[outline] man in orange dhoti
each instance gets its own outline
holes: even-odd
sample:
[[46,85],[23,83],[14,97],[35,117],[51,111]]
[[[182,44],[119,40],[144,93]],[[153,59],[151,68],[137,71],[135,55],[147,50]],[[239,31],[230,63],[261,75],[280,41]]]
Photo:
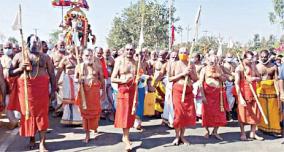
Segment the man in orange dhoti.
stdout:
[[[192,88],[192,84],[198,80],[196,71],[195,66],[194,64],[191,64],[189,68],[188,63],[189,61],[188,56],[188,52],[185,48],[181,48],[179,51],[179,60],[172,64],[168,73],[169,77],[169,82],[173,82],[173,91],[172,98],[173,96],[174,118],[173,127],[175,128],[176,136],[175,140],[173,142],[174,145],[179,145],[180,143],[189,144],[189,142],[184,138],[185,128],[187,127],[196,125],[196,114],[194,102],[194,96],[192,92],[193,86]],[[185,94],[185,99],[183,103],[182,101],[182,96],[184,83],[188,83],[187,86]],[[185,79],[186,76],[190,76],[189,77],[190,82],[186,82]]]
[[[244,55],[244,60],[242,61],[244,66],[244,67],[241,65],[236,68],[235,85],[236,83],[236,95],[238,98],[238,118],[240,125],[241,133],[240,140],[242,141],[246,141],[247,139],[244,127],[245,124],[251,125],[250,138],[253,139],[259,140],[263,140],[263,138],[256,135],[256,126],[260,121],[260,112],[257,106],[256,100],[253,95],[252,91],[250,89],[249,83],[251,83],[254,89],[255,92],[256,90],[256,82],[261,80],[260,79],[259,74],[253,61],[253,54],[251,51],[247,51]],[[247,77],[246,78],[244,72],[246,72]]]
[[126,145],[125,149],[129,152],[132,148],[131,147],[131,143],[129,139],[129,131],[132,126],[133,128],[135,118],[135,114],[136,113],[132,114],[132,110],[136,85],[134,82],[137,69],[136,65],[136,61],[132,58],[135,52],[133,45],[129,44],[128,43],[125,47],[125,55],[120,58],[116,60],[114,68],[114,70],[111,77],[111,81],[118,84],[118,89],[117,102],[116,111],[115,124],[114,124],[116,128],[122,128],[123,130],[123,135],[122,140]]
[[219,65],[218,57],[214,55],[210,55],[208,58],[208,65],[202,69],[200,76],[200,85],[201,83],[200,89],[203,97],[202,114],[202,126],[205,127],[206,131],[205,138],[209,138],[209,127],[213,127],[214,128],[211,135],[220,140],[224,140],[223,139],[218,133],[218,128],[221,126],[225,126],[226,124],[226,109],[225,111],[226,105],[226,95],[225,91],[223,87],[223,82],[227,80],[223,72],[221,67]]
[[[32,35],[27,39],[29,49],[28,56],[30,63],[27,63],[23,58],[21,53],[16,54],[13,59],[11,68],[9,71],[9,76],[19,76],[17,81],[18,87],[16,92],[19,98],[20,110],[21,114],[20,127],[20,136],[30,137],[30,147],[31,149],[35,148],[35,135],[38,130],[40,133],[40,143],[39,147],[40,151],[46,151],[45,144],[45,134],[48,128],[48,121],[49,99],[54,99],[56,85],[55,81],[55,77],[53,65],[50,58],[45,54],[41,53],[41,42],[37,36]],[[28,70],[26,76],[27,76],[26,81],[27,85],[25,85],[25,75],[24,70]],[[51,91],[49,97],[49,83],[51,83]],[[28,65],[30,68],[27,69]]]
[[[86,133],[86,137],[84,141],[84,142],[88,143],[90,139],[90,130],[95,130],[93,131],[97,132],[98,124],[100,117],[101,108],[100,103],[100,99],[104,99],[105,97],[105,93],[103,90],[102,96],[100,96],[100,89],[104,90],[105,85],[102,69],[99,63],[101,62],[97,59],[94,61],[92,50],[88,49],[85,49],[83,53],[83,60],[84,62],[79,64],[76,68],[75,77],[79,82],[80,85],[78,95],[76,100],[76,104],[79,105],[82,118],[83,118],[83,127]],[[82,94],[81,90],[85,92]]]

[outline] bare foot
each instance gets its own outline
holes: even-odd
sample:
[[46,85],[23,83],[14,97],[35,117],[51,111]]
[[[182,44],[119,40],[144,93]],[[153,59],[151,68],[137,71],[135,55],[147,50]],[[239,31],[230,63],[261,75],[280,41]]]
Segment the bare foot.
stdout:
[[90,138],[86,137],[82,142],[87,143],[89,143]]
[[247,135],[243,134],[240,136],[240,140],[243,141],[248,141],[246,136]]
[[180,139],[182,143],[186,145],[190,145],[190,141],[189,143],[184,137],[181,137]]
[[204,136],[204,138],[209,139],[209,133],[206,133]]
[[130,141],[125,139],[124,142],[126,145],[125,150],[128,152],[130,152],[132,149],[132,145],[131,147],[132,143]]
[[175,138],[175,140],[171,143],[175,146],[178,146],[179,145],[179,141],[180,139],[179,138]]
[[212,133],[212,134],[215,138],[219,140],[223,140],[223,139],[220,135],[216,133]]
[[127,144],[130,143],[128,144],[132,145],[132,141],[131,143],[130,140],[124,137],[123,136],[122,141]]
[[40,143],[39,147],[39,151],[42,152],[48,152],[48,150],[46,148],[44,143]]

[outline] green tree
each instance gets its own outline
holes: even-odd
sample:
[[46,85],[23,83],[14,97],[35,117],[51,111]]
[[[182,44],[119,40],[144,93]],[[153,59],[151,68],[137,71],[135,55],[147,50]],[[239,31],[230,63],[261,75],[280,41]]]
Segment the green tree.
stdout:
[[217,37],[213,36],[205,36],[201,37],[201,38],[197,40],[197,43],[195,48],[194,51],[200,51],[198,52],[208,53],[206,52],[210,49],[214,49],[213,50],[217,51],[219,46],[218,39]]
[[[168,10],[167,3],[161,3],[156,0],[148,1],[144,5],[145,10],[144,25],[144,45],[151,48],[155,48],[159,47],[162,48],[168,46],[168,31],[169,23],[168,18],[169,14]],[[136,2],[138,3],[133,4],[123,10],[121,15],[114,18],[113,21],[112,27],[107,38],[108,47],[119,48],[123,47],[126,43],[134,43],[137,47],[138,43],[140,34],[141,22],[141,7],[140,2]],[[176,22],[179,18],[173,18],[173,21]]]
[[49,34],[49,42],[54,45],[55,44],[58,42],[59,38],[59,34],[63,33],[62,32],[61,30],[55,30]]
[[274,7],[273,12],[269,12],[269,19],[272,24],[279,24],[283,30],[284,26],[284,0],[272,0],[273,4]]
[[18,42],[18,40],[14,37],[9,37],[8,40],[9,42],[17,44]]
[[261,48],[261,44],[260,35],[259,34],[255,34],[253,40],[253,48],[251,49],[255,50],[259,50]]

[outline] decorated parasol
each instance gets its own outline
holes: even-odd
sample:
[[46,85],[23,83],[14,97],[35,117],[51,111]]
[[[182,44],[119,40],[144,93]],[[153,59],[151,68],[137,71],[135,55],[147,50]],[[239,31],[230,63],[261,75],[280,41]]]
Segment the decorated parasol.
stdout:
[[64,12],[63,14],[64,10],[64,7],[77,7],[84,8],[88,10],[89,8],[89,6],[86,0],[51,0],[53,6],[57,7],[61,7],[62,12],[61,10],[62,19],[61,26],[63,26],[64,14],[63,16]]

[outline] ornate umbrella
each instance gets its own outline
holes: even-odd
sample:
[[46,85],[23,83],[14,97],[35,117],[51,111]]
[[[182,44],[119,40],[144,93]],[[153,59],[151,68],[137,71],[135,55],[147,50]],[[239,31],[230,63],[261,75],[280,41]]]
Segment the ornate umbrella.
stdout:
[[51,0],[53,6],[60,6],[62,10],[61,14],[62,16],[62,21],[61,25],[63,26],[63,21],[64,17],[63,12],[64,7],[71,7],[69,6],[73,7],[73,6],[75,7],[79,7],[84,8],[88,10],[89,8],[89,6],[86,0]]

